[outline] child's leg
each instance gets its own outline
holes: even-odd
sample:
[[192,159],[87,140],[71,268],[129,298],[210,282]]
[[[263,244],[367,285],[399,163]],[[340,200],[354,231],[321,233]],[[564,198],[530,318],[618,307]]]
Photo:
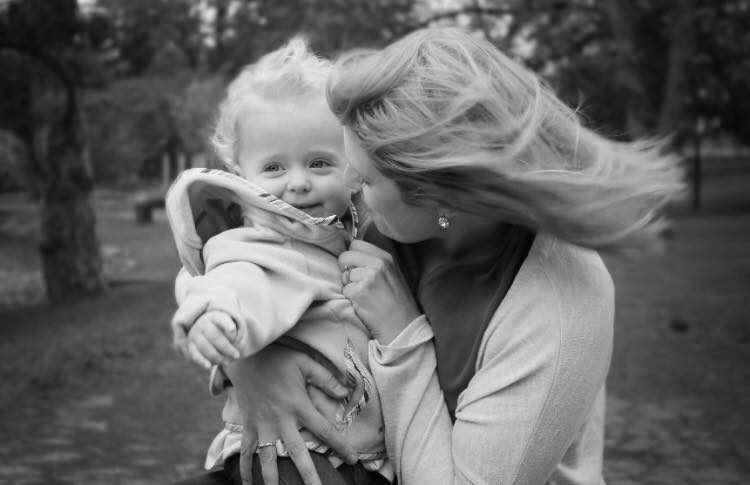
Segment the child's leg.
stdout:
[[[366,470],[359,464],[351,466],[345,464],[336,469],[325,456],[311,451],[311,458],[323,485],[391,485],[383,476],[376,472],[370,472]],[[303,481],[297,470],[296,466],[289,457],[278,457],[277,462],[279,485],[304,485]],[[232,485],[242,485],[239,467],[239,455],[234,455],[225,461],[225,476]],[[264,485],[259,458],[257,454],[253,457],[252,480],[253,485]],[[206,485],[214,485],[210,482],[205,482]],[[202,481],[199,485],[204,485]]]
[[[355,485],[343,477],[335,467],[330,463],[326,457],[318,453],[312,452],[310,454],[314,465],[323,485]],[[278,457],[277,462],[279,481],[279,485],[303,485],[304,483],[295,465],[291,459],[287,457]],[[253,460],[253,485],[264,485],[259,458],[256,454]],[[237,484],[242,485],[240,480]]]
[[222,469],[208,471],[203,474],[191,477],[171,484],[172,485],[242,485],[239,469],[239,455],[232,455],[226,459]]

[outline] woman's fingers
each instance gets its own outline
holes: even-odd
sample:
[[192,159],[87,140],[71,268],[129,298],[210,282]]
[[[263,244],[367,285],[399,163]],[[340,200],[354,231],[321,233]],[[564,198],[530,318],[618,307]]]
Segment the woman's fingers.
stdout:
[[311,365],[304,369],[306,373],[305,377],[307,383],[317,388],[334,398],[339,399],[343,399],[348,395],[349,391],[345,386],[340,383],[336,376],[323,366],[319,364],[315,365]]
[[284,445],[297,470],[305,485],[322,485],[305,442],[296,427],[293,426],[283,431],[282,434]]
[[361,240],[353,240],[349,248],[350,251],[357,251],[366,254],[372,255],[379,258],[390,258],[390,253],[383,249],[371,243]]
[[254,455],[257,445],[257,441],[252,433],[250,433],[247,427],[245,427],[242,435],[240,459],[240,477],[241,475],[243,485],[252,485],[253,469],[253,461]]
[[372,255],[359,252],[357,251],[349,250],[341,253],[338,258],[340,270],[344,271],[348,267],[352,268],[361,267],[379,267],[382,263],[381,259]]
[[339,256],[339,265],[342,270],[348,267],[371,267],[378,268],[382,266],[384,262],[392,262],[393,258],[388,252],[370,243],[359,240],[354,240],[351,244],[348,250],[343,252]]
[[369,267],[353,267],[349,272],[348,278],[350,283],[355,283],[365,281],[369,278],[374,278],[375,270]]
[[309,431],[319,438],[321,442],[332,448],[350,464],[356,463],[358,457],[356,452],[346,439],[336,429],[333,424],[317,411],[312,405],[300,411],[300,420],[305,429]]
[[[258,449],[259,460],[261,468],[262,476],[264,481],[264,485],[279,485],[279,480],[277,462],[277,452],[275,446],[266,446]],[[244,482],[244,472],[241,472],[243,477],[243,484]]]
[[[279,480],[277,462],[277,454],[276,443],[280,436],[279,428],[275,419],[270,419],[258,423],[257,435],[258,437],[257,444],[257,448],[252,450],[254,453],[257,449],[264,485],[279,485]],[[241,470],[242,475],[244,478],[244,470]],[[252,466],[248,467],[252,470]],[[252,460],[249,461],[252,465]]]

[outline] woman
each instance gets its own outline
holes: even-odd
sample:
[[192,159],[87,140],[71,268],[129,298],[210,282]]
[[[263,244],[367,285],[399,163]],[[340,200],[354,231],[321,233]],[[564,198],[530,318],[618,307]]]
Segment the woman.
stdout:
[[[374,227],[394,244],[357,241],[340,258],[345,293],[371,332],[370,361],[383,408],[386,443],[400,485],[443,483],[602,484],[604,386],[611,355],[614,297],[612,281],[596,250],[623,251],[655,247],[662,224],[657,213],[682,187],[675,159],[660,155],[659,145],[612,143],[581,126],[574,114],[529,72],[484,41],[456,29],[427,29],[411,34],[380,51],[358,54],[345,59],[329,88],[329,103],[344,125],[350,183],[360,189]],[[282,369],[255,362],[230,370],[247,412],[245,445],[290,438],[290,428],[308,427],[310,407],[324,395],[316,390],[309,399],[303,389],[309,366],[320,379],[320,369],[308,360]],[[266,484],[275,483],[275,457],[273,447],[261,454]],[[314,471],[305,458],[293,457],[306,483],[317,483]],[[273,381],[298,382],[278,392]]]

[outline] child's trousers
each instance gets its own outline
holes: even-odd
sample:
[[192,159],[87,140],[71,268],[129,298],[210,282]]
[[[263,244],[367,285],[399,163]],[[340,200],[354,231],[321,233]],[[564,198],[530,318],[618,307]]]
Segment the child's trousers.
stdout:
[[[360,464],[351,465],[343,464],[338,468],[334,468],[327,458],[319,453],[311,452],[311,457],[323,485],[390,485],[387,479],[378,473],[365,470]],[[239,467],[239,454],[226,458],[223,469],[212,471],[174,483],[173,485],[242,485]],[[279,480],[279,485],[305,485],[291,459],[287,457],[279,457],[277,461]],[[259,458],[256,453],[253,460],[252,485],[264,485]]]

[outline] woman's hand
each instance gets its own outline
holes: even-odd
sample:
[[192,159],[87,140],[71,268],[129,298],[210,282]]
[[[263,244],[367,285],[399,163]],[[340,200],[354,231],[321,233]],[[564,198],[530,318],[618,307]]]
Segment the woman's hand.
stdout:
[[352,303],[357,314],[369,330],[372,336],[382,344],[388,344],[412,321],[421,314],[403,274],[394,262],[392,255],[377,246],[361,240],[354,240],[349,249],[339,255],[339,264],[342,270],[343,293]]
[[[238,403],[243,414],[244,429],[240,466],[243,483],[250,484],[252,479],[252,462],[258,443],[274,443],[281,438],[306,485],[321,484],[304,440],[299,431],[302,427],[317,436],[320,441],[328,445],[351,463],[356,462],[357,456],[353,448],[345,441],[332,424],[317,410],[308,394],[307,385],[312,386],[309,390],[319,389],[336,401],[347,396],[348,391],[328,369],[306,354],[277,344],[272,344],[253,356],[226,367],[226,372],[235,387]],[[279,483],[275,446],[263,446],[258,451],[265,485],[275,485]],[[319,400],[322,393],[316,393]]]

